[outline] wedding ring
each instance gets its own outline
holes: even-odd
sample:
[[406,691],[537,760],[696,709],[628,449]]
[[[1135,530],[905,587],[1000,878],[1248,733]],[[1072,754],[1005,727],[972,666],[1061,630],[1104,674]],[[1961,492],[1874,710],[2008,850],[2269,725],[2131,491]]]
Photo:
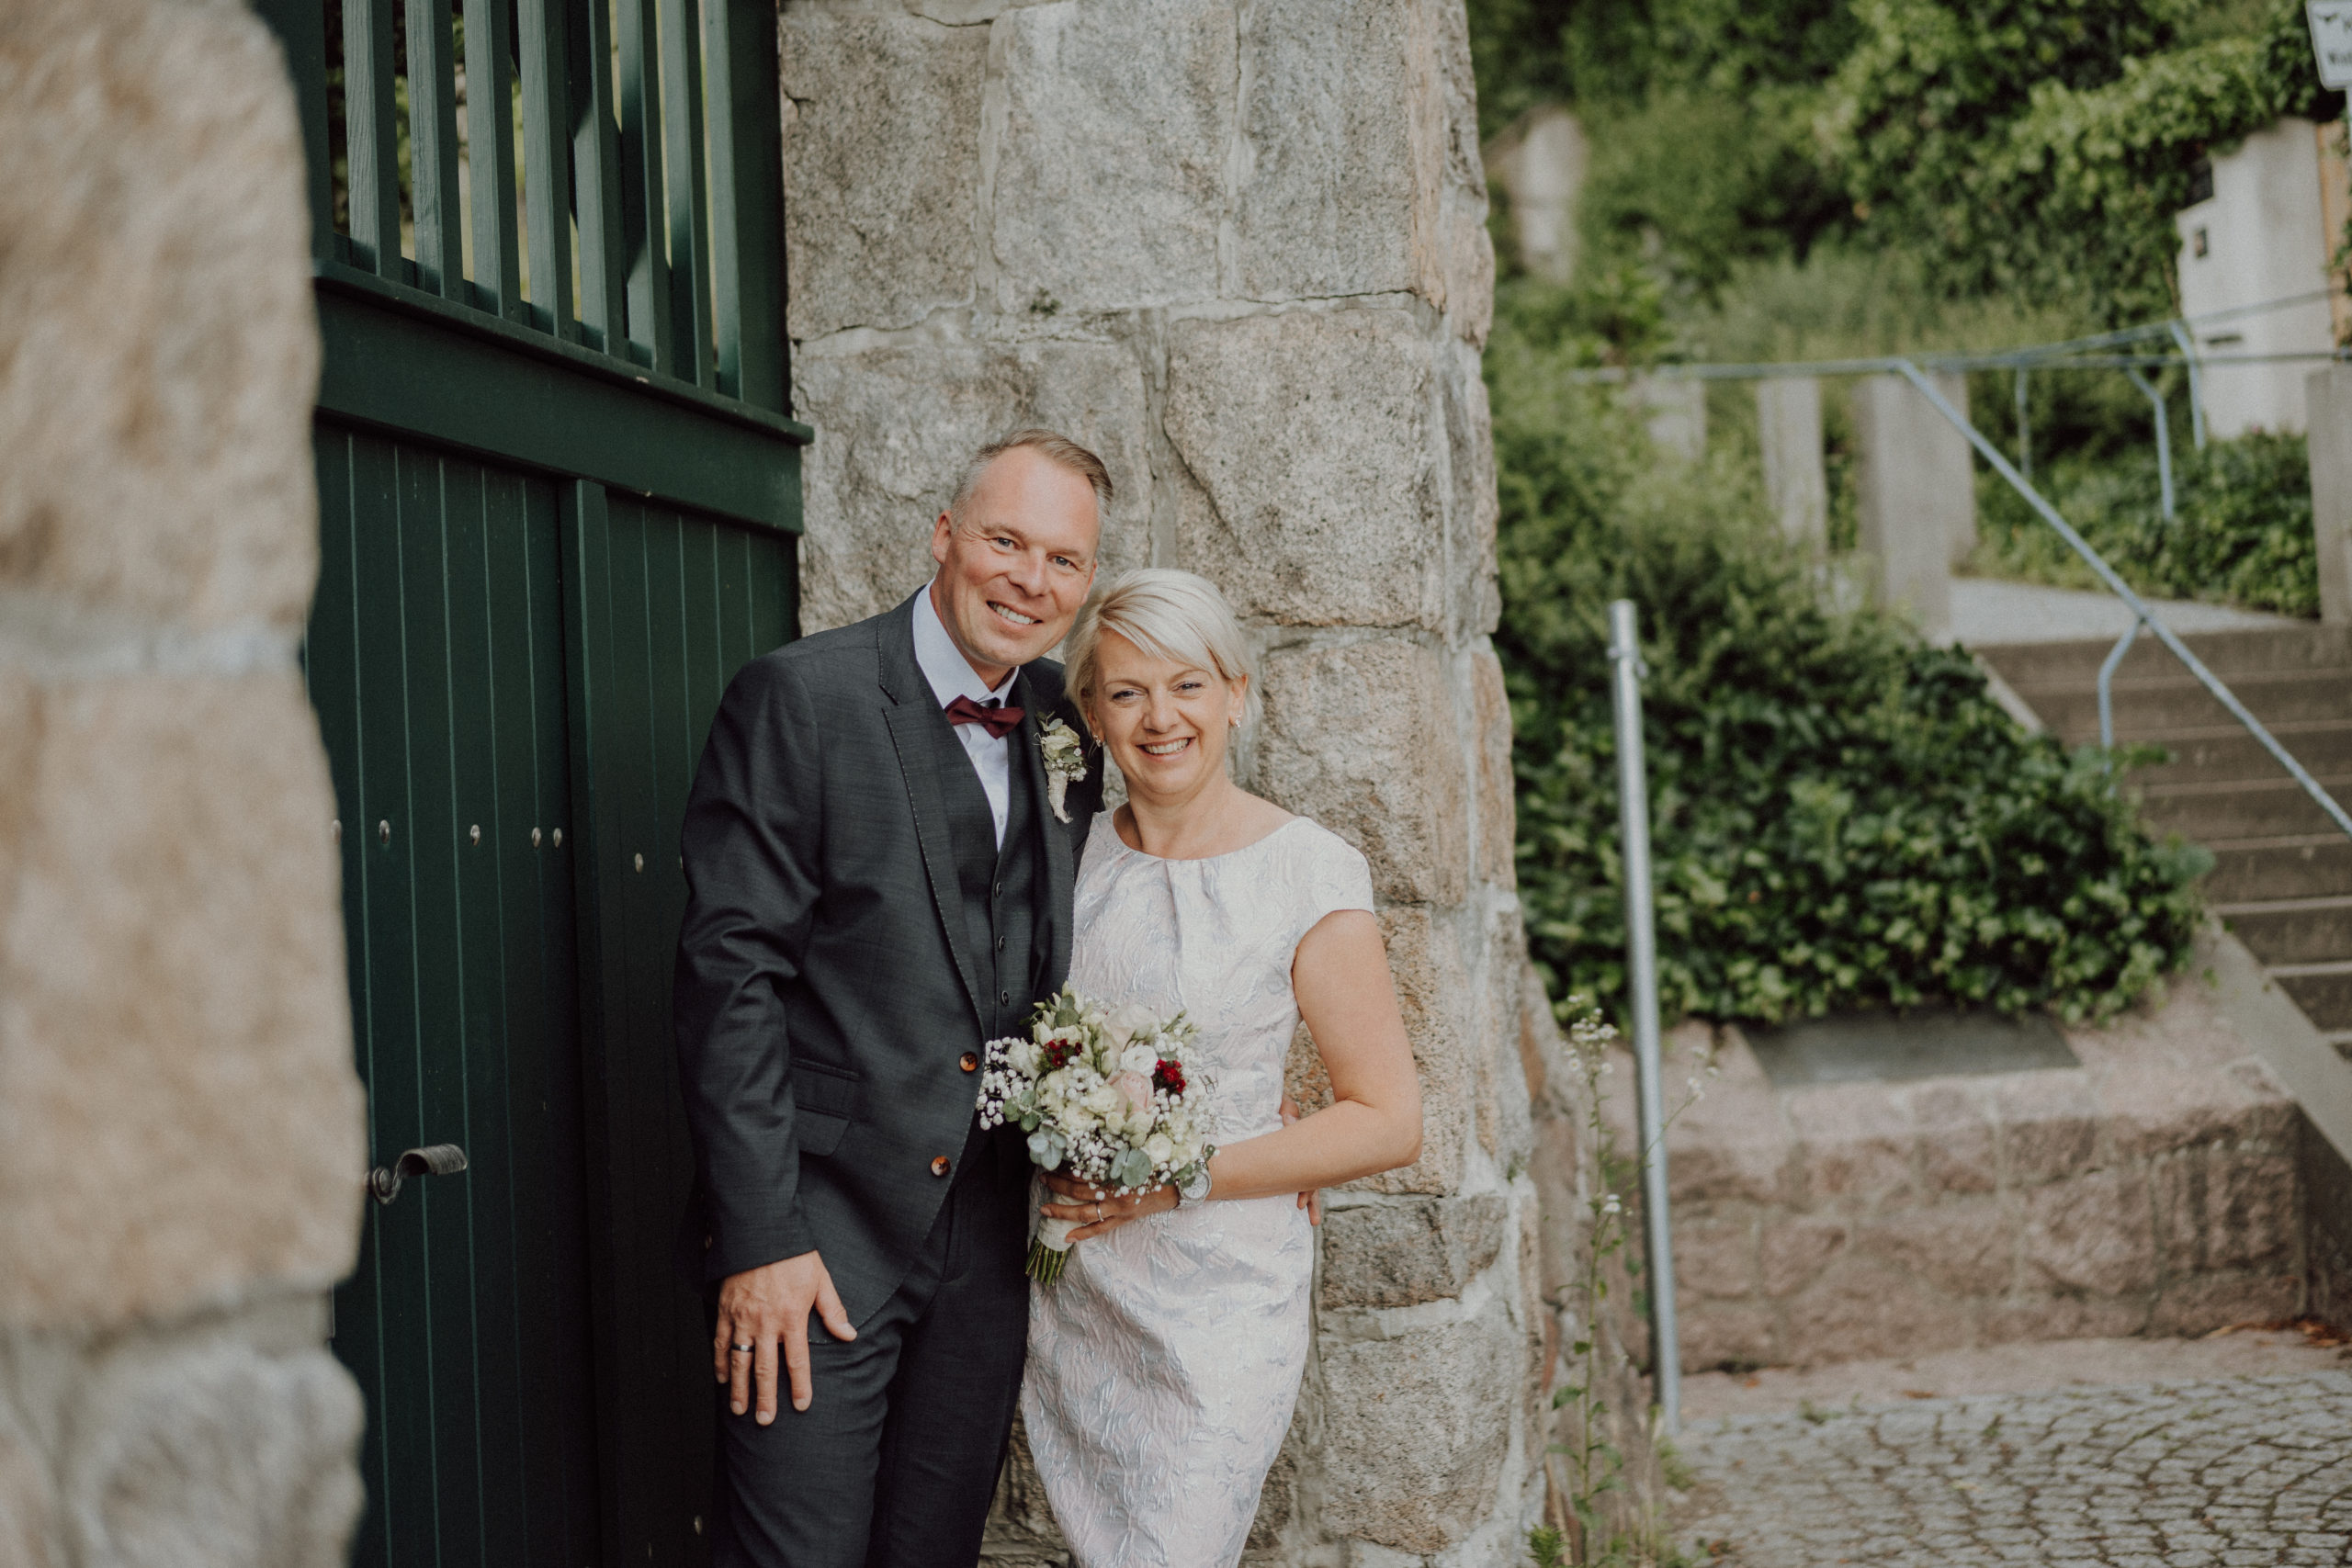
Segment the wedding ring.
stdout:
[[739,1343],[732,1346],[733,1353],[741,1354],[752,1354],[754,1348],[753,1345],[747,1343]]

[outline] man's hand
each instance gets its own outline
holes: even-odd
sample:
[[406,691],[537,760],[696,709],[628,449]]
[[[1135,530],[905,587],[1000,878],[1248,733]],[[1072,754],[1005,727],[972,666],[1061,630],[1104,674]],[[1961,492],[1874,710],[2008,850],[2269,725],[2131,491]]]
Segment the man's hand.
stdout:
[[808,1409],[813,1397],[808,1341],[812,1309],[835,1338],[848,1342],[857,1337],[818,1253],[814,1250],[728,1277],[719,1292],[713,1350],[717,1381],[730,1386],[730,1407],[735,1416],[744,1414],[756,1383],[758,1423],[771,1425],[776,1414],[778,1342],[788,1371],[793,1406],[797,1412]]

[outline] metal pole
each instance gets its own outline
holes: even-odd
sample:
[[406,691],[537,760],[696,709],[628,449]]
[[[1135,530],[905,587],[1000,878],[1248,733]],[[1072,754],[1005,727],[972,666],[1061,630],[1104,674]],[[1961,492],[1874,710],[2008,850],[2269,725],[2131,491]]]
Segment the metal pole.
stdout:
[[[2170,332],[2183,356],[2187,368],[2194,448],[2201,452],[2207,445],[2206,422],[2201,392],[2201,376],[2192,340],[2183,321],[2177,320],[2169,323]],[[2024,469],[2030,479],[2030,467]]]
[[2029,398],[2029,369],[2020,364],[2015,371],[2015,401],[2018,431],[2018,468],[2030,478],[2032,470]]
[[2153,404],[2160,482],[2160,515],[2167,524],[2175,518],[2175,493],[2170,456],[2167,412],[2162,395],[2146,376],[2137,367],[2127,368],[2127,376]]
[[1622,599],[1610,605],[1622,843],[1647,1253],[1649,1316],[1656,1393],[1665,1432],[1679,1430],[1680,1371],[1669,1224],[1657,966],[1640,682],[1645,671],[1639,657],[1635,605]]

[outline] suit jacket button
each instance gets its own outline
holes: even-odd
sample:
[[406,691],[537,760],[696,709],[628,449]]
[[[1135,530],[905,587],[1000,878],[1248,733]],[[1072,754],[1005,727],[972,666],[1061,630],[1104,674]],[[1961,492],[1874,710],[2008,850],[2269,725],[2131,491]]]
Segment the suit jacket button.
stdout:
[[715,1237],[707,1234],[703,1243],[704,1250],[710,1250],[715,1243]]
[[1009,991],[1000,991],[1000,1005],[1009,1005],[1010,999]]
[[968,1073],[976,1071],[979,1064],[979,1057],[976,1053],[967,1052],[958,1060],[962,1071]]
[[951,1160],[944,1155],[933,1157],[930,1163],[931,1173],[936,1177],[945,1177],[951,1169]]

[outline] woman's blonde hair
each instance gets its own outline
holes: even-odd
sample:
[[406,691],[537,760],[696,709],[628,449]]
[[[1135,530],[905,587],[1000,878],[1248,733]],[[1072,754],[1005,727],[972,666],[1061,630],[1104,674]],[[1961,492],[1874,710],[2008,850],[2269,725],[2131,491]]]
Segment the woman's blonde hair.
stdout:
[[1243,725],[1255,724],[1261,707],[1257,671],[1239,623],[1219,590],[1207,580],[1191,572],[1169,569],[1140,569],[1127,571],[1096,591],[1080,609],[1066,642],[1065,685],[1091,728],[1102,636],[1114,632],[1149,656],[1215,671],[1221,679],[1247,681]]

